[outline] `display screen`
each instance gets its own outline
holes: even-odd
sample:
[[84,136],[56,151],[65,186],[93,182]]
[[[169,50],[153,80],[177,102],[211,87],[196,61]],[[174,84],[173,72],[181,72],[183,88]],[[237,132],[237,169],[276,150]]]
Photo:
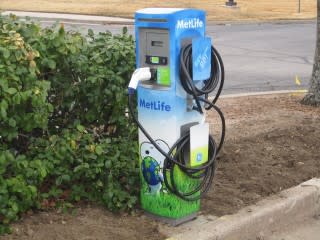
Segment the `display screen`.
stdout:
[[168,61],[167,57],[157,56],[148,56],[147,54],[146,59],[146,63],[148,64],[157,65],[161,65],[163,66],[168,64]]
[[159,64],[160,60],[159,62],[159,57],[153,57],[155,56],[151,57],[151,63],[154,64]]

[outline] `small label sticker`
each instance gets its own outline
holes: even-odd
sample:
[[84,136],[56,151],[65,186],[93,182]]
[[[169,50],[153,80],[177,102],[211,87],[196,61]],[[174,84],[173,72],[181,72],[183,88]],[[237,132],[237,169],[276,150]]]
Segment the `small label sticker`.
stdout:
[[209,132],[209,124],[207,123],[202,123],[204,124],[199,124],[191,127],[190,130],[190,166],[193,167],[200,165],[207,162],[208,160],[208,152]]
[[168,67],[160,67],[158,68],[157,69],[157,82],[159,85],[170,86],[171,82],[170,81],[170,68]]
[[203,154],[201,153],[197,153],[197,162],[201,162],[203,157]]

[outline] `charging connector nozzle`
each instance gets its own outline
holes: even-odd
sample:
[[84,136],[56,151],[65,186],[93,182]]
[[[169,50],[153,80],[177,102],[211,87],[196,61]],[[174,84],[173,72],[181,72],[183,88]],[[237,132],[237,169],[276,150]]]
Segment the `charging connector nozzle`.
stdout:
[[149,67],[143,67],[145,68],[140,68],[136,69],[132,75],[131,79],[128,86],[128,92],[130,95],[134,94],[135,91],[140,81],[144,81],[149,80],[151,79],[152,75],[151,71]]

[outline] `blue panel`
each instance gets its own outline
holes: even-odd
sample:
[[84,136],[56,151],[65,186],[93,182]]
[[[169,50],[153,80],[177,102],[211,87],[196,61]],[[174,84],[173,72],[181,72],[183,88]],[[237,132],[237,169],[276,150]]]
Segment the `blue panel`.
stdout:
[[192,40],[192,51],[193,71],[193,80],[205,80],[209,78],[211,73],[211,38],[196,38]]

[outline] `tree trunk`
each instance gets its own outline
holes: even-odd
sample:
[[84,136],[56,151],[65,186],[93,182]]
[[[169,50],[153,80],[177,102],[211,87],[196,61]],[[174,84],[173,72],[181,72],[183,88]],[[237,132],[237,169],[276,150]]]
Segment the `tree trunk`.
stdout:
[[314,61],[313,70],[311,78],[308,92],[304,98],[303,97],[302,103],[307,105],[320,106],[320,0],[317,0],[317,34],[316,49]]

